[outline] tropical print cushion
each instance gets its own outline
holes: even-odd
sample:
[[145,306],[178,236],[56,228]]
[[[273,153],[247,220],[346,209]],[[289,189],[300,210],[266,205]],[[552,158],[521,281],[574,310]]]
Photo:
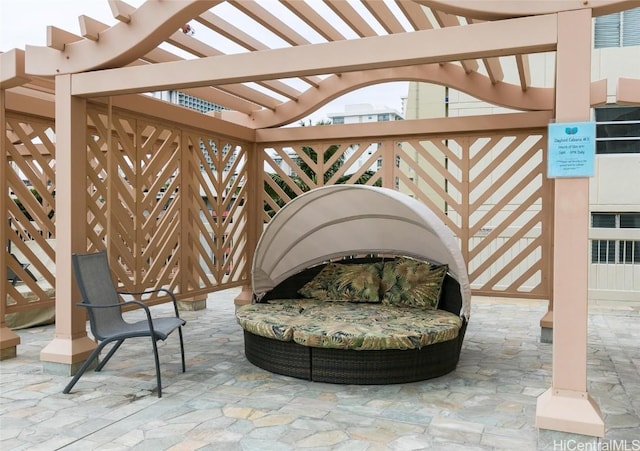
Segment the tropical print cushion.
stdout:
[[441,310],[416,309],[412,307],[399,307],[380,304],[368,304],[344,302],[328,303],[323,300],[280,300],[240,307],[236,313],[239,322],[245,329],[254,334],[285,341],[292,340],[299,344],[307,346],[340,349],[367,350],[406,349],[419,349],[428,345],[457,338],[462,322],[457,315]]
[[361,302],[380,302],[379,292],[382,269],[382,262],[364,264],[349,264],[329,263],[310,281],[299,290],[299,294],[307,298],[326,300]]
[[438,304],[444,279],[448,269],[448,265],[438,265],[427,262],[402,257],[384,263],[381,284],[381,296],[383,304],[399,306],[417,307],[435,309]]
[[236,319],[243,329],[256,335],[281,341],[292,341],[294,327],[301,321],[308,321],[308,318],[304,320],[301,314],[307,308],[320,304],[323,301],[311,300],[302,300],[292,299],[290,300],[275,300],[262,304],[253,304],[240,306],[236,311]]
[[331,304],[315,312],[313,321],[304,322],[294,328],[293,339],[296,343],[307,346],[338,349],[366,350],[407,349],[419,349],[428,345],[457,338],[462,322],[457,315],[441,310],[420,310],[413,308],[404,308],[379,304],[354,306],[350,303]]

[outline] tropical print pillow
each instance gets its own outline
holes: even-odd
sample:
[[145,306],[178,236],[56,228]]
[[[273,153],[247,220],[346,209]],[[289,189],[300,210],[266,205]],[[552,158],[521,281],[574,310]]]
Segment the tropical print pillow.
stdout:
[[448,265],[439,265],[403,257],[384,263],[381,284],[381,296],[383,304],[401,306],[436,309],[438,304],[444,279],[448,269]]
[[297,292],[307,298],[326,300],[361,302],[380,302],[379,290],[382,270],[382,262],[363,264],[349,264],[329,263],[310,281]]

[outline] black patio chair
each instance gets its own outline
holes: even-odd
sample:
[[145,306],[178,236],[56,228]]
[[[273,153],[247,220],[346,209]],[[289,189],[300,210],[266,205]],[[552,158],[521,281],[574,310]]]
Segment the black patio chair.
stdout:
[[[7,267],[7,280],[11,281],[11,285],[15,286],[17,283],[22,281],[19,275],[14,272],[8,265]],[[31,265],[28,263],[21,263],[17,257],[11,252],[10,255],[22,268],[27,274],[30,277],[35,281],[38,279],[35,276],[28,268]]]
[[[165,340],[176,328],[179,334],[182,363],[182,371],[185,372],[185,360],[182,327],[187,322],[179,317],[176,299],[173,293],[163,288],[150,290],[138,293],[118,292],[113,282],[105,250],[96,253],[83,255],[75,254],[72,257],[74,273],[83,301],[76,305],[88,308],[91,332],[99,344],[62,392],[67,394],[87,369],[98,357],[103,348],[111,342],[116,342],[104,359],[97,366],[95,371],[100,371],[126,339],[136,337],[151,337],[155,363],[158,397],[162,397],[161,375],[156,341]],[[123,301],[120,295],[139,295],[165,291],[172,299],[176,316],[152,318],[149,307],[142,302],[135,300]],[[127,322],[123,317],[123,306],[136,305],[143,309],[147,319],[135,322]]]

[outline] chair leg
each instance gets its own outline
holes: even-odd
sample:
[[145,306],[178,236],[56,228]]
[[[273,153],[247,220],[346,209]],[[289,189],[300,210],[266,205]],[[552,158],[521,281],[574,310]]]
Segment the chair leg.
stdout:
[[178,330],[180,342],[181,355],[182,365],[182,370],[183,374],[186,371],[185,366],[185,359],[184,348],[183,339],[182,328],[180,327],[179,326]]
[[157,383],[158,397],[159,398],[163,397],[162,396],[162,392],[161,377],[159,359],[157,345],[155,337],[151,337],[153,348],[155,363]]
[[95,359],[96,359],[103,348],[108,342],[101,342],[98,346],[85,361],[81,367],[76,373],[72,379],[63,390],[63,394],[68,394],[73,387],[88,368]]
[[95,370],[97,372],[101,371],[106,364],[118,349],[120,346],[124,341],[125,340],[118,340],[106,356],[98,365]]

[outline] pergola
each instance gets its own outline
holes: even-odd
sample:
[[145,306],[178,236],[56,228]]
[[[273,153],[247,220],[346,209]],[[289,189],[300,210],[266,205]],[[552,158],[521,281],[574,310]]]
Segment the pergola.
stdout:
[[[279,1],[233,0],[148,1],[136,9],[119,0],[109,0],[117,25],[110,26],[80,15],[81,36],[52,26],[47,28],[48,46],[13,50],[0,55],[0,119],[5,137],[0,154],[1,208],[10,224],[0,229],[0,241],[9,243],[36,267],[55,295],[31,279],[6,248],[0,255],[0,265],[15,271],[35,295],[31,300],[8,283],[1,284],[0,345],[4,357],[14,353],[20,338],[5,325],[5,313],[55,305],[56,337],[40,353],[45,368],[72,374],[96,345],[86,334],[85,313],[74,305],[79,301],[71,269],[71,254],[106,248],[119,283],[131,289],[151,283],[171,288],[187,308],[200,308],[208,292],[249,284],[252,253],[269,212],[306,189],[336,182],[377,184],[393,188],[401,181],[416,197],[438,212],[459,238],[473,278],[477,274],[476,294],[549,299],[549,310],[540,325],[553,328],[553,385],[537,400],[537,427],[603,437],[604,425],[599,409],[587,391],[587,338],[588,178],[546,178],[546,126],[551,122],[590,121],[590,107],[607,102],[606,80],[591,82],[592,18],[638,5],[630,0],[566,0],[551,2],[444,0]],[[369,85],[408,80],[439,84],[518,112],[495,115],[308,127],[286,127],[343,94]],[[505,244],[509,247],[529,233],[535,235],[521,253],[536,261],[525,269],[516,269],[521,260],[505,263],[487,280],[480,276],[498,261],[481,253],[503,225],[487,233],[483,228],[491,219],[523,228]],[[326,172],[339,156],[311,157],[304,149],[326,149],[333,146],[346,161],[361,156],[382,162],[374,176],[362,182],[363,170],[347,174],[346,165],[334,175]],[[221,111],[202,114],[141,94],[162,90],[177,90],[223,107]],[[554,86],[534,86],[531,66],[541,56],[555,55]],[[616,93],[617,103],[640,103],[640,80],[619,79]],[[25,222],[9,193],[15,193],[35,219]],[[495,286],[508,273],[516,274],[505,290]],[[279,167],[276,158],[297,170],[297,179]],[[222,52],[216,42],[232,42],[237,52]],[[21,179],[27,178],[42,199],[35,200]],[[55,261],[55,271],[43,264],[40,253]],[[506,205],[523,204],[504,218]],[[299,170],[301,163],[311,168],[318,178]],[[408,166],[423,185],[407,175],[402,166]],[[189,34],[190,21],[199,24],[196,35]],[[249,302],[248,289],[235,302]]]

